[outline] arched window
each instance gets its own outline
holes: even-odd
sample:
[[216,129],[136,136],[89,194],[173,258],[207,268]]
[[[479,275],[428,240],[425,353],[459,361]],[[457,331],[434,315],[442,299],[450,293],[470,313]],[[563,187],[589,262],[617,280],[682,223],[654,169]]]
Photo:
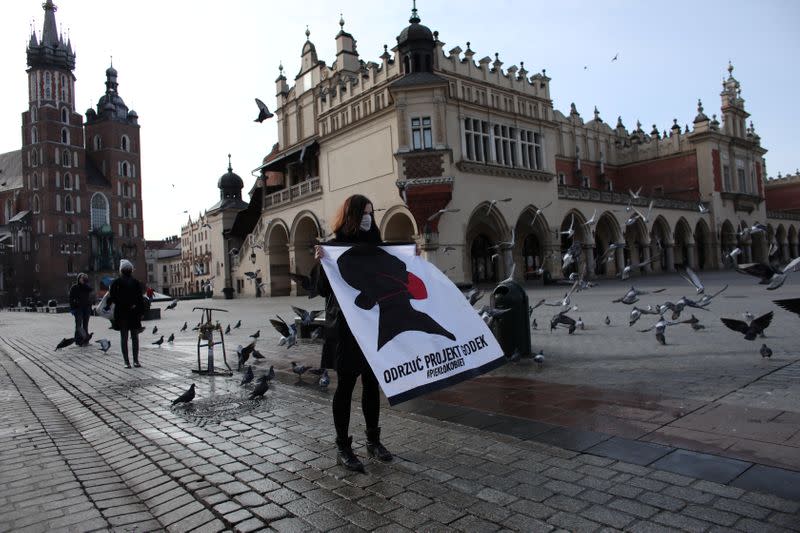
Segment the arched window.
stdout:
[[66,150],[63,150],[61,155],[62,163],[63,166],[67,167],[71,166],[71,155],[68,149],[64,149]]
[[35,167],[36,166],[38,166],[38,150],[34,149],[31,153],[31,165]]
[[128,151],[130,150],[130,146],[129,139],[127,135],[122,135],[121,140],[121,149],[124,151]]
[[70,174],[66,173],[68,174],[65,174],[63,179],[64,189],[68,190],[72,188],[72,182]]
[[33,198],[32,204],[34,213],[39,213],[40,211],[40,207],[38,195],[34,195]]
[[64,211],[67,213],[72,213],[73,211],[72,199],[70,195],[66,195],[64,199]]
[[[68,88],[67,79],[65,75],[61,75],[60,80],[60,99],[64,102],[68,100]],[[62,120],[65,122],[67,120]]]
[[34,173],[33,176],[33,189],[38,189],[39,187],[40,186],[38,173]]
[[99,230],[104,225],[109,224],[109,204],[107,198],[101,193],[96,193],[92,196],[91,203],[91,230]]
[[129,166],[127,162],[122,162],[121,167],[121,175],[125,177],[129,177]]
[[93,140],[94,150],[100,150],[102,147],[102,141],[100,135],[95,135]]
[[12,200],[10,198],[6,200],[5,205],[5,221],[7,222],[14,216]]
[[36,127],[34,125],[31,130],[31,143],[34,144],[38,143],[38,131]]
[[62,108],[61,113],[61,121],[64,123],[68,123],[68,113],[66,108]]
[[69,132],[66,128],[62,128],[61,133],[61,142],[65,144],[69,144]]
[[36,122],[38,119],[38,112],[36,107],[32,107],[31,110],[31,120],[32,122]]
[[44,94],[44,98],[48,100],[52,98],[52,77],[50,72],[46,72],[45,75]]

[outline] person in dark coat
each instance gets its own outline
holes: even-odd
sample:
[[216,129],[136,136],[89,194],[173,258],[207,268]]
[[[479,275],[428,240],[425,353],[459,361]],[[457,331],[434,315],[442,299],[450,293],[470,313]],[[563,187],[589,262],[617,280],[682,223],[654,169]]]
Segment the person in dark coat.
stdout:
[[88,324],[92,309],[92,305],[94,298],[94,291],[88,282],[88,276],[84,273],[79,273],[76,282],[70,289],[69,296],[70,313],[74,316],[75,324],[74,340],[76,345],[81,346],[86,346],[89,341]]
[[120,344],[126,368],[131,368],[128,353],[128,337],[130,334],[134,367],[141,367],[138,358],[139,344],[138,335],[141,328],[141,320],[145,311],[144,293],[145,289],[141,282],[132,276],[133,264],[126,259],[121,259],[120,264],[120,276],[111,283],[106,306],[106,311],[114,303],[114,310],[112,324],[113,329],[120,331],[121,337]]
[[[322,267],[317,263],[311,277],[315,279],[318,293],[326,299],[326,314],[325,339],[322,352],[321,367],[336,369],[338,384],[333,399],[333,418],[336,431],[337,463],[351,470],[363,471],[364,466],[352,450],[352,438],[349,434],[350,411],[353,391],[360,375],[362,383],[362,408],[366,425],[367,447],[368,455],[385,462],[392,460],[392,455],[380,441],[379,413],[380,409],[380,391],[378,381],[351,331]],[[331,226],[336,237],[327,243],[382,244],[380,233],[375,223],[372,203],[363,195],[354,195],[345,200]],[[315,246],[315,259],[320,260],[325,253],[320,246]]]

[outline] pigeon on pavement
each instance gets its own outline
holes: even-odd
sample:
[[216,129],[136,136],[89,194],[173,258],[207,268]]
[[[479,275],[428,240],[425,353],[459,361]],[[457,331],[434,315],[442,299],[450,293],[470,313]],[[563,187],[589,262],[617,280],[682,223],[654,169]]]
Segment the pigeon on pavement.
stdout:
[[105,339],[101,339],[97,341],[95,341],[95,343],[100,344],[100,348],[102,352],[106,353],[110,348],[111,347],[111,343],[109,340]]
[[241,320],[238,320],[236,324],[235,324],[233,329],[237,329],[241,327]]
[[224,331],[224,334],[230,334],[231,330],[231,327],[229,323]]
[[174,333],[171,333],[168,339],[167,338],[167,342],[172,343],[174,342],[175,338]]
[[166,306],[165,310],[172,310],[176,308],[178,302],[177,298],[170,303],[170,304]]
[[152,333],[154,336],[157,332],[158,331],[158,327],[156,326],[154,326],[152,332]]
[[257,381],[255,386],[253,390],[249,396],[249,399],[261,398],[269,388],[269,380],[265,379],[265,376],[261,376]]
[[248,365],[243,377],[242,376],[241,385],[243,385],[249,383],[254,380],[254,375],[252,367],[252,365]]
[[57,345],[55,349],[55,351],[67,347],[71,345],[75,342],[74,337],[72,338],[63,338]]
[[173,401],[171,405],[175,405],[179,403],[188,403],[192,401],[195,397],[195,384],[193,383],[187,391],[186,391]]
[[180,332],[186,331],[187,328],[188,330],[188,323],[186,322],[183,323],[185,324],[181,327]]
[[156,341],[151,343],[152,345],[156,345],[160,347],[163,343],[164,341],[164,337],[162,336],[164,335],[160,336],[159,340]]
[[771,357],[773,352],[772,351],[766,344],[762,344],[762,346],[760,349],[760,353],[763,359],[764,358],[769,358]]
[[254,339],[258,339],[260,336],[260,329],[255,332],[255,333],[248,336]]
[[310,367],[305,365],[298,365],[295,361],[291,362],[292,370],[294,373],[298,375],[298,381],[302,380],[302,375],[307,371],[311,368]]

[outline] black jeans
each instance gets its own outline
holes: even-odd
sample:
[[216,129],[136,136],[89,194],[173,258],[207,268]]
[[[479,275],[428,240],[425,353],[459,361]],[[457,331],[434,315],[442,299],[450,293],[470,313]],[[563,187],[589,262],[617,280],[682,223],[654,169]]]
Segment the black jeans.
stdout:
[[372,429],[377,428],[379,421],[380,399],[379,384],[372,370],[368,366],[364,371],[338,372],[338,384],[332,401],[334,423],[338,439],[346,440],[349,434],[350,410],[353,392],[358,376],[361,375],[362,385],[362,408],[367,428]]
[[74,337],[76,345],[80,345],[85,341],[88,336],[88,326],[90,314],[90,309],[78,308],[73,311],[73,315],[75,320],[75,330]]
[[138,329],[132,329],[122,328],[120,330],[121,340],[121,344],[120,344],[125,364],[130,365],[128,354],[128,339],[129,333],[131,338],[131,343],[133,354],[133,358],[134,364],[139,364],[138,359],[139,344],[138,333]]

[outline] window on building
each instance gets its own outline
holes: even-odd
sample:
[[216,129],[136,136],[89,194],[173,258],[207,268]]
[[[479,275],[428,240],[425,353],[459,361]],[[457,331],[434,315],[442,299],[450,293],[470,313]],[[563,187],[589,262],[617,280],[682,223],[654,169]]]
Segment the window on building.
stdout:
[[73,212],[73,208],[72,199],[70,195],[66,195],[64,199],[64,211],[67,213],[71,213]]
[[126,162],[122,162],[121,167],[121,175],[125,177],[129,177],[129,164]]
[[731,191],[732,189],[730,166],[726,164],[727,165],[723,165],[723,190],[727,191]]
[[65,232],[68,234],[73,234],[75,233],[74,228],[75,230],[74,225],[72,221],[68,219],[65,223]]
[[470,118],[465,118],[465,156],[469,161],[488,162],[491,160],[490,147],[490,128],[488,122]]
[[31,121],[33,122],[37,122],[38,120],[38,111],[36,107],[32,107],[31,110]]
[[61,142],[64,144],[70,144],[69,137],[69,132],[66,128],[62,128],[61,133]]
[[71,156],[70,151],[66,149],[61,151],[61,159],[62,165],[66,167],[70,167],[71,165]]
[[566,185],[566,177],[564,173],[563,172],[559,172],[561,173],[558,173],[558,185],[562,185],[562,186]]
[[72,182],[70,174],[68,174],[68,173],[64,175],[63,184],[64,182],[64,189],[69,190],[73,189],[72,188]]
[[99,230],[104,225],[109,224],[109,204],[107,198],[101,193],[96,193],[92,196],[90,209],[91,221],[91,230]]
[[38,195],[34,195],[33,198],[32,204],[34,213],[39,213],[40,211],[40,207]]
[[52,76],[50,72],[45,72],[44,94],[44,98],[48,100],[52,99]]
[[38,131],[36,127],[34,125],[31,130],[31,143],[34,144],[38,143]]
[[33,175],[32,184],[32,188],[35,190],[39,189],[39,185],[40,186],[38,173],[34,173]]
[[127,135],[123,135],[121,138],[121,149],[124,151],[128,151],[130,150],[129,143],[129,139]]
[[511,167],[517,166],[517,142],[516,138],[517,134],[516,128],[510,127],[505,125],[495,124],[493,130],[494,135],[495,157],[495,162],[498,164]]
[[38,166],[38,161],[39,159],[38,154],[38,150],[35,149],[31,151],[30,158],[31,162],[31,166]]
[[95,135],[93,139],[93,142],[94,150],[98,150],[102,149],[102,140],[100,136],[101,135]]
[[62,108],[61,111],[61,121],[64,123],[68,123],[68,113],[66,108]]
[[748,192],[748,189],[746,177],[744,165],[744,161],[740,159],[736,159],[736,165],[738,184],[738,191],[742,193]]
[[[60,92],[60,100],[65,103],[68,99],[68,85],[66,76],[62,75],[60,77],[60,82],[59,86]],[[63,122],[66,122],[66,119],[62,119]]]
[[585,175],[581,175],[581,186],[584,188],[589,188],[590,186],[590,180],[589,176]]
[[411,119],[412,142],[412,146],[414,150],[430,149],[433,148],[432,140],[431,119],[430,117],[416,117]]

